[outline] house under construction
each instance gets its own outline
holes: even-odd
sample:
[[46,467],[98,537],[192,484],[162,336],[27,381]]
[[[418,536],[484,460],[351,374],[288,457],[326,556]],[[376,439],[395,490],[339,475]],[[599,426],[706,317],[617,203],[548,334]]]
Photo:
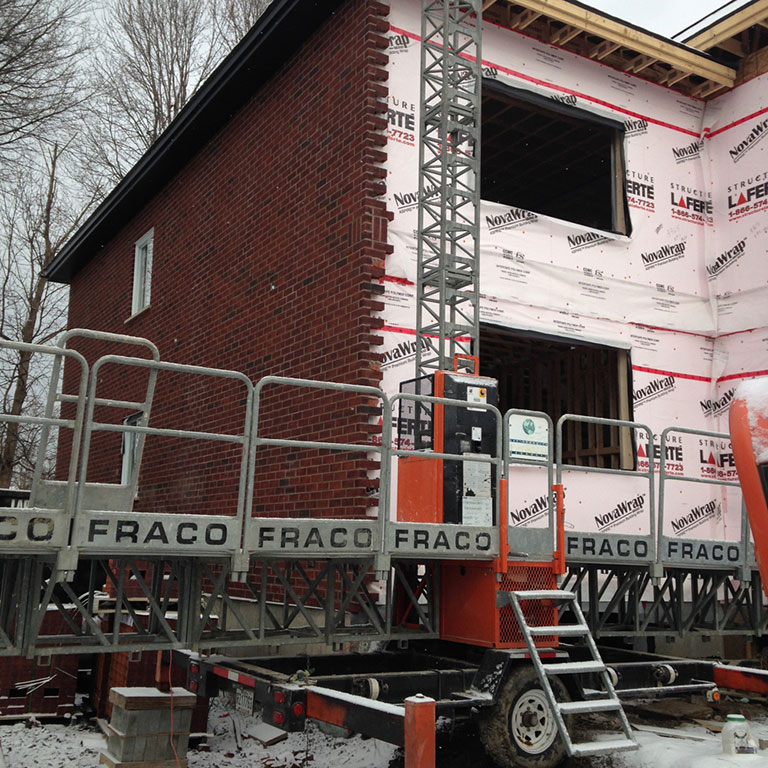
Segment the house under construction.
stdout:
[[[429,7],[412,0],[274,0],[263,17],[49,267],[48,278],[71,285],[69,328],[99,331],[69,334],[61,374],[62,397],[57,488],[38,487],[63,508],[79,482],[77,540],[48,542],[32,522],[14,543],[13,555],[44,550],[49,559],[20,569],[17,559],[1,561],[0,653],[49,656],[52,652],[147,650],[178,643],[196,648],[342,641],[363,631],[378,638],[440,636],[498,648],[521,641],[509,619],[472,631],[424,598],[439,588],[425,579],[416,590],[407,566],[437,556],[509,557],[516,565],[503,588],[555,548],[598,636],[762,635],[767,621],[725,419],[737,383],[768,372],[766,231],[768,98],[768,1],[754,1],[679,44],[567,0],[484,1],[481,20],[464,21],[455,58],[474,63],[461,78],[440,78],[423,52]],[[505,505],[497,517],[482,504],[462,502],[477,530],[440,548],[438,537],[419,539],[420,518],[397,491],[398,465],[389,449],[424,448],[421,406],[402,412],[389,403],[410,381],[446,358],[434,339],[450,339],[452,352],[479,354],[479,371],[498,382],[497,407],[507,423],[492,456],[496,481],[507,480]],[[78,589],[48,577],[52,568],[101,601],[78,603],[82,622],[61,620]],[[448,244],[456,260],[438,285],[430,254]],[[557,511],[552,480],[566,491],[563,541],[551,540]],[[456,123],[449,137],[430,134],[431,116],[443,108]],[[459,569],[446,565],[445,579],[468,604]],[[310,391],[283,377],[344,384]],[[31,705],[11,696],[0,699],[2,715]],[[400,588],[407,607],[378,612]],[[452,177],[434,171],[448,153],[456,160]],[[108,633],[95,621],[108,604],[114,620]],[[124,682],[129,664],[115,664],[110,684]],[[395,562],[394,587],[375,579]],[[120,560],[141,550],[155,565]],[[147,527],[121,512],[152,514]],[[268,609],[280,597],[283,613]],[[18,616],[39,617],[22,627]]]

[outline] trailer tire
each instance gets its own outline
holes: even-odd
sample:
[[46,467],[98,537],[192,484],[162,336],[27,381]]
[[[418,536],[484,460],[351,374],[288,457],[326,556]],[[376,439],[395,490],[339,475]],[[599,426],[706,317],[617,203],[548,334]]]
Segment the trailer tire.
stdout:
[[[486,752],[500,768],[554,768],[566,758],[566,751],[558,732],[553,714],[548,705],[540,683],[533,669],[521,667],[512,671],[503,685],[497,702],[479,722],[480,739]],[[570,700],[565,687],[559,679],[553,677],[550,682],[558,702]]]

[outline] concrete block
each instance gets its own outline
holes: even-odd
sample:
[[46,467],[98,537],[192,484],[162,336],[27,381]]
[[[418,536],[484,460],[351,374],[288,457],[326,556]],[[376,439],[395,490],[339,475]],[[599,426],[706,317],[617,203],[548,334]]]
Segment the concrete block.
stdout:
[[[110,722],[114,729],[127,735],[163,733],[170,730],[170,710],[127,710],[114,705]],[[175,716],[179,712],[192,712],[189,710],[174,711]],[[180,718],[174,717],[174,725]]]
[[194,708],[196,701],[196,696],[183,688],[177,687],[173,688],[173,695],[169,692],[162,692],[155,688],[141,687],[110,688],[109,698],[110,702],[126,710],[155,710],[170,709],[172,705],[174,709]]
[[109,753],[102,753],[100,757],[100,764],[105,765],[109,768],[188,768],[188,760],[185,758],[180,758],[178,764],[175,759],[167,760],[134,761],[128,762],[119,760],[113,755]]

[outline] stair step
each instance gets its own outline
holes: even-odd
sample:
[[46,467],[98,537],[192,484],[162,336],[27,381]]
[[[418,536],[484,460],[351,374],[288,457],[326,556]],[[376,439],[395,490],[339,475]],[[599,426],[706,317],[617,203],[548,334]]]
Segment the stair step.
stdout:
[[626,739],[619,740],[588,742],[573,744],[571,750],[571,756],[577,757],[586,755],[601,754],[616,751],[627,751],[636,749],[640,746],[634,740]]
[[543,667],[547,675],[570,674],[596,672],[602,672],[606,670],[605,665],[600,661],[590,661],[588,662],[572,662],[548,664]]
[[[562,715],[583,714],[597,712],[617,712],[621,720],[621,728],[616,730],[616,737],[623,734],[624,738],[571,744],[566,722],[557,716],[558,728],[571,756],[585,756],[637,749],[638,745],[629,732],[621,702],[616,696],[595,691],[597,698],[571,702],[554,702],[552,692],[543,677],[567,674],[600,673],[606,688],[611,689],[606,681],[607,669],[594,646],[590,644],[592,659],[587,661],[541,664],[541,658],[532,641],[532,637],[553,636],[590,637],[590,630],[584,621],[573,593],[563,590],[516,590],[503,593],[512,605],[523,635],[536,663],[537,674],[542,680],[550,706]],[[520,606],[521,601],[550,600],[573,604],[579,623],[559,626],[529,626]]]
[[519,591],[515,590],[512,594],[516,595],[519,601],[528,600],[542,600],[546,599],[561,600],[572,600],[574,597],[574,593],[563,590],[523,590]]
[[532,636],[586,636],[589,632],[589,627],[585,624],[575,624],[573,625],[547,626],[529,626],[528,629]]
[[578,714],[605,711],[617,711],[622,708],[620,700],[616,698],[614,699],[596,699],[583,701],[567,702],[559,703],[558,707],[561,712],[565,714]]

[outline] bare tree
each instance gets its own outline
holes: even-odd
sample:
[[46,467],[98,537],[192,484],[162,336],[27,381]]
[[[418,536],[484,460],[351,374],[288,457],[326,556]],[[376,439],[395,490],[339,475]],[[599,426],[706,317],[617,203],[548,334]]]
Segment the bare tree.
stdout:
[[107,9],[107,29],[95,69],[101,100],[95,113],[91,141],[112,181],[118,181],[138,158],[161,134],[215,67],[220,57],[220,42],[211,16],[212,0],[113,0]]
[[241,40],[267,8],[272,0],[214,0],[214,19],[221,43],[226,51],[230,50]]
[[[68,150],[55,144],[40,150],[41,165],[17,172],[16,183],[0,191],[0,226],[4,235],[4,247],[0,257],[0,339],[45,344],[57,336],[66,326],[66,286],[51,283],[42,276],[42,272],[82,222],[95,200],[95,195],[82,199],[70,188],[63,189],[61,162]],[[49,361],[35,360],[30,352],[4,349],[0,358],[0,404],[5,415],[38,415],[42,405],[41,383],[47,378]],[[0,420],[0,487],[8,487],[11,483],[29,475],[34,459],[38,434],[36,429]]]
[[85,47],[78,22],[83,4],[82,0],[0,0],[0,166],[4,168],[3,177],[30,140],[40,136],[43,127],[49,129],[56,118],[61,117],[83,98],[82,79],[79,75],[78,65]]

